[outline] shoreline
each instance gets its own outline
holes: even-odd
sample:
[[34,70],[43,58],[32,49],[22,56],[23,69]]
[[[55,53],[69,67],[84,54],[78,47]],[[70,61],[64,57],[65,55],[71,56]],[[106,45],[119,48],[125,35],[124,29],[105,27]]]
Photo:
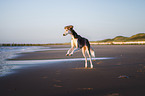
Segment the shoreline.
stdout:
[[[19,96],[144,96],[145,94],[144,89],[145,91],[145,86],[144,82],[145,80],[145,76],[144,72],[145,72],[144,66],[145,58],[145,50],[144,52],[145,46],[143,45],[124,45],[120,46],[112,45],[92,45],[95,51],[97,58],[102,57],[115,57],[116,59],[97,60],[93,60],[94,68],[92,69],[89,68],[87,69],[84,68],[84,61],[77,61],[49,62],[51,63],[46,62],[46,64],[40,63],[35,66],[25,67],[27,68],[13,69],[16,73],[5,76],[0,78],[0,91],[1,89],[0,95],[3,96],[14,96],[12,95]],[[76,53],[71,57],[65,56],[66,50],[48,50],[40,51],[23,53],[16,57],[12,61],[18,60],[16,61],[27,60],[44,60],[57,59],[59,58],[64,59],[68,59],[83,58],[81,51]],[[57,48],[63,48],[67,46],[52,46],[50,47]],[[129,76],[127,78],[117,78],[123,75]],[[69,48],[69,45],[66,47]],[[88,64],[89,66],[89,61]]]
[[[97,41],[90,41],[90,44],[93,45],[145,45],[145,41],[139,41],[141,40],[137,41],[109,41],[105,42]],[[0,48],[2,46],[12,46],[10,47],[15,46],[67,46],[71,44],[69,43],[56,43],[42,44],[17,44],[7,43],[3,43],[5,44],[0,44]]]

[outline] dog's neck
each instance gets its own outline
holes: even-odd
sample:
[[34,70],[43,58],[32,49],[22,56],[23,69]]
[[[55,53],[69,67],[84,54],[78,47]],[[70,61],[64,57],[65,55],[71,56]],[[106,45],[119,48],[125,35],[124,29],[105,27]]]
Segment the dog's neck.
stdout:
[[79,35],[72,29],[69,31],[71,31],[71,35],[72,39],[74,39],[78,38]]

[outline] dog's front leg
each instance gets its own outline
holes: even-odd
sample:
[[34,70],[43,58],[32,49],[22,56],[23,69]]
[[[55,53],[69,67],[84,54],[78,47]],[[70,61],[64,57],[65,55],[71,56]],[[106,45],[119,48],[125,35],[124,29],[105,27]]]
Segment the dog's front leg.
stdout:
[[80,48],[76,48],[68,55],[71,56],[72,56],[74,52],[78,51],[79,49],[80,51]]
[[71,47],[67,52],[66,56],[69,56],[69,54],[74,48],[75,47]]
[[71,47],[67,52],[66,56],[69,56],[69,53],[74,50],[75,45],[74,44],[74,39],[72,39],[71,42]]

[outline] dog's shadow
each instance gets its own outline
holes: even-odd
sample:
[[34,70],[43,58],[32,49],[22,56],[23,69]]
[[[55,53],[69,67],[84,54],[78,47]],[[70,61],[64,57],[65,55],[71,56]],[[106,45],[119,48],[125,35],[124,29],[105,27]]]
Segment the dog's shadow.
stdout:
[[91,68],[87,67],[89,68],[81,67],[77,67],[79,68],[73,68],[71,69],[80,70],[94,70],[96,68]]

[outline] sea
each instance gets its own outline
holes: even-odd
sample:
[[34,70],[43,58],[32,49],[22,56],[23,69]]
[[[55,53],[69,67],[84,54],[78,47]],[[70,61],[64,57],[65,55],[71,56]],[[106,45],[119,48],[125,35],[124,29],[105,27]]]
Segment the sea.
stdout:
[[[80,61],[85,60],[85,58],[80,58],[60,59],[44,60],[8,60],[14,58],[16,58],[14,57],[21,55],[18,53],[33,52],[38,51],[53,50],[66,50],[66,53],[69,48],[52,48],[45,46],[0,46],[0,77],[7,76],[7,75],[15,73],[14,69],[26,68],[32,66],[36,66],[41,64],[42,67],[42,64],[50,64],[60,62],[65,62]],[[96,58],[92,58],[92,60],[101,60],[110,59],[114,59],[114,57],[98,57]],[[89,61],[89,58],[88,59]]]
[[0,77],[10,73],[12,73],[11,70],[12,69],[16,67],[17,66],[12,65],[14,64],[9,64],[12,62],[7,59],[11,59],[17,56],[18,56],[19,53],[28,52],[41,51],[50,49],[50,47],[40,46],[0,46]]

